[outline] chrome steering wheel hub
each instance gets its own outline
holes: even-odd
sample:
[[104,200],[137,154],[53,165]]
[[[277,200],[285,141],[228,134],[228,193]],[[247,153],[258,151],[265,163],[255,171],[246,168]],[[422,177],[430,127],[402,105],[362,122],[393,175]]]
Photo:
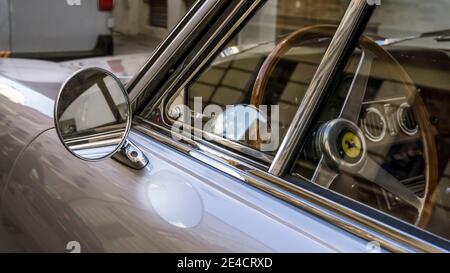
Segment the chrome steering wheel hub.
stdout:
[[319,150],[324,157],[326,164],[331,168],[336,170],[354,172],[361,168],[365,161],[367,155],[365,138],[360,128],[352,122],[348,120],[340,118],[331,121],[325,124],[320,128],[317,140],[317,145]]

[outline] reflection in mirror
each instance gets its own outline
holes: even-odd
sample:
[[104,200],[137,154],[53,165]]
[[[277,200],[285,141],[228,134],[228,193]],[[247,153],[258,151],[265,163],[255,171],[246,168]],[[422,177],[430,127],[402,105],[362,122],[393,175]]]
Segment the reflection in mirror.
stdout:
[[74,154],[78,157],[87,160],[98,160],[106,158],[112,155],[121,145],[125,140],[130,124],[130,109],[127,94],[119,80],[113,75],[106,71],[95,68],[80,71],[66,82],[61,89],[56,105],[55,112],[56,126],[59,135],[65,146]]

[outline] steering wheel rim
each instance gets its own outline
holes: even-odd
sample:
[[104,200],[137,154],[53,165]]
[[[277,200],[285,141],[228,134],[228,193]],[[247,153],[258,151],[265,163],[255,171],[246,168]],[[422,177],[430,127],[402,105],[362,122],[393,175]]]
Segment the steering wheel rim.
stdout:
[[[429,221],[432,211],[432,195],[437,185],[438,174],[437,159],[437,151],[434,139],[432,127],[430,123],[430,117],[423,101],[418,93],[415,85],[410,77],[398,61],[392,55],[366,36],[362,36],[359,40],[358,45],[368,50],[388,64],[387,67],[399,76],[401,82],[406,88],[406,98],[416,114],[419,127],[420,137],[422,141],[425,165],[424,176],[425,174],[425,192],[423,200],[423,206],[421,210],[418,209],[418,217],[415,224],[421,227],[426,227]],[[258,107],[262,104],[266,88],[271,74],[279,61],[299,40],[324,37],[333,37],[337,28],[331,25],[316,25],[299,29],[283,39],[279,42],[265,60],[259,71],[253,87],[250,104]]]

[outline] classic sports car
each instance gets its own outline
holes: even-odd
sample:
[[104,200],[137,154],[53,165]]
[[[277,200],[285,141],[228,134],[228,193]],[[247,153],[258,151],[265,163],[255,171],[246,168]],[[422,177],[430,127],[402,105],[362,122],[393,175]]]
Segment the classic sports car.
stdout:
[[0,176],[1,204],[0,251],[9,252],[282,252],[450,252],[450,76],[450,36],[448,15],[450,8],[448,1],[381,1],[352,0],[306,1],[237,1],[199,0],[125,88],[115,74],[99,68],[87,68],[77,71],[57,63],[12,59],[0,59]]

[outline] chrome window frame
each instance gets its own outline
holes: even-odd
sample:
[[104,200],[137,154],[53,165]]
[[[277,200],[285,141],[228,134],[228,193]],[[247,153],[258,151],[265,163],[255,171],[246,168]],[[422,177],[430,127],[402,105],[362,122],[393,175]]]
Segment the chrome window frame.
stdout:
[[273,161],[268,172],[276,176],[282,176],[286,174],[290,165],[289,162],[303,137],[307,131],[313,116],[316,112],[327,90],[332,83],[331,79],[335,78],[348,58],[344,52],[349,52],[348,48],[352,47],[355,39],[353,37],[361,27],[362,21],[368,15],[365,15],[371,7],[365,1],[359,0],[352,0],[346,13],[342,19],[336,33],[340,34],[334,36],[317,70],[294,117],[290,127],[287,132]]
[[[151,102],[146,104],[154,106],[163,105],[168,101],[176,94],[182,91],[185,87],[195,76],[199,72],[216,56],[225,43],[230,38],[231,38],[237,29],[242,26],[244,21],[251,18],[251,15],[259,9],[267,0],[241,1],[234,1],[232,6],[229,1],[220,0],[222,1],[205,1],[205,3],[211,2],[216,3],[224,2],[229,10],[229,14],[223,14],[226,18],[215,28],[210,29],[206,41],[199,49],[194,50],[195,54],[188,62],[183,64],[183,68],[179,71],[178,75],[171,77],[166,85],[163,89],[164,91]],[[214,143],[197,139],[205,148],[209,147],[217,149],[227,156],[234,156],[245,162],[267,171],[274,157],[238,143],[210,134],[208,136],[215,139]],[[232,147],[233,151],[223,148],[220,146]],[[160,109],[163,115],[167,115],[166,111]],[[146,110],[153,109],[153,107],[146,107]],[[210,44],[214,44],[212,48],[207,47]],[[170,117],[164,117],[169,121]]]
[[[169,136],[166,128],[159,127],[139,117],[134,118],[133,129],[223,172],[299,208],[309,212],[367,241],[377,241],[387,250],[398,252],[444,252],[449,250],[431,241],[437,237],[432,234],[414,227],[390,216],[391,224],[371,216],[377,211],[369,208],[371,213],[365,214],[331,198],[284,180],[281,176],[285,174],[292,156],[306,130],[311,117],[318,106],[334,75],[339,69],[339,63],[347,59],[344,53],[351,45],[351,41],[357,39],[361,33],[361,16],[371,8],[365,0],[352,0],[331,43],[307,92],[307,101],[300,106],[286,138],[297,138],[284,140],[278,153],[268,172],[260,169],[214,147],[209,147],[185,137],[182,141],[175,141]],[[151,86],[153,81],[158,82],[157,75],[167,67],[166,58],[182,58],[178,51],[194,40],[188,35],[194,30],[202,27],[218,8],[229,2],[222,0],[204,0],[198,2],[157,51],[129,86],[129,91],[135,112],[141,111],[142,104],[155,105],[164,97],[148,98],[160,92],[166,93],[183,79],[183,83],[188,82],[182,76],[172,77],[168,68],[165,73],[169,74],[168,83],[164,89],[159,85]],[[235,28],[227,31],[229,35],[252,14],[244,3],[253,2],[249,7],[257,8],[264,0],[254,1],[233,1],[234,5],[227,15],[232,16],[247,9],[235,23]],[[197,60],[194,58],[183,64],[183,71],[189,71],[190,67]],[[213,42],[221,32],[215,29],[209,38]],[[224,20],[220,25],[221,28],[230,23]],[[205,64],[213,53],[202,59]],[[290,156],[282,156],[284,151]],[[215,48],[221,43],[217,42]],[[196,73],[190,73],[191,77]]]

